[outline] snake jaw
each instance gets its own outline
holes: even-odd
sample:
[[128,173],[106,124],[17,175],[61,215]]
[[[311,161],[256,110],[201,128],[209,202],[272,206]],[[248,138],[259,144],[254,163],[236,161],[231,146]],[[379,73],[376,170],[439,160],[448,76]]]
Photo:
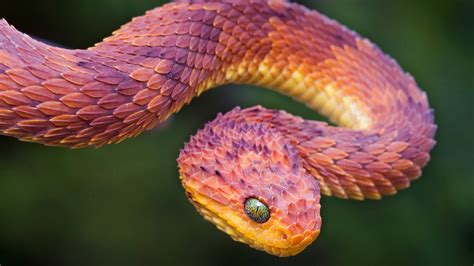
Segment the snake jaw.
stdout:
[[[233,120],[230,115],[219,117],[194,136],[181,152],[178,161],[181,181],[188,197],[201,215],[237,241],[245,243],[252,247],[277,256],[287,256],[296,255],[316,239],[319,234],[321,223],[319,199],[320,199],[318,182],[306,172],[297,154],[296,150],[282,135],[264,124],[240,123]],[[244,210],[244,201],[250,197],[256,198],[267,206],[270,212],[270,219],[263,223],[258,223],[248,217]]]
[[[243,213],[236,214],[232,208],[221,204],[199,193],[190,186],[184,185],[184,177],[180,176],[186,191],[187,197],[201,215],[208,221],[214,224],[220,230],[226,233],[234,240],[248,245],[253,248],[264,251],[272,255],[283,257],[293,256],[298,254],[303,251],[306,247],[316,240],[320,233],[320,229],[307,229],[300,233],[293,233],[298,230],[295,224],[288,225],[280,218],[273,218],[265,225],[260,225],[250,221],[244,217]],[[276,209],[272,207],[272,214],[278,217],[281,215],[280,210]],[[314,228],[317,228],[316,220],[312,223]],[[251,230],[256,226],[258,230]]]

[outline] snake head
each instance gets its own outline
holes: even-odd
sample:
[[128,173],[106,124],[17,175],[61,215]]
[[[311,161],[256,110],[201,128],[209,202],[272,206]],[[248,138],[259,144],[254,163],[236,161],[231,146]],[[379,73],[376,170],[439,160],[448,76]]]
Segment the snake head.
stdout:
[[241,111],[237,109],[219,117],[207,125],[194,136],[181,152],[178,160],[181,181],[191,202],[204,217],[236,240],[247,244],[252,247],[277,256],[295,256],[318,237],[321,227],[319,186],[317,181],[307,173],[296,150],[283,135],[264,123],[249,123],[239,118]]

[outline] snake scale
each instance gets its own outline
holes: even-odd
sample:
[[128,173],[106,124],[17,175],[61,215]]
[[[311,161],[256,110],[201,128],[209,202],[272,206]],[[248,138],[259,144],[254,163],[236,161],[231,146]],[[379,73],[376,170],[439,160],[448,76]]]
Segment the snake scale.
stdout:
[[430,159],[429,153],[435,144],[436,124],[425,93],[419,89],[414,79],[371,42],[321,14],[285,0],[189,0],[170,3],[135,18],[98,44],[86,50],[68,50],[43,44],[16,30],[4,20],[0,21],[0,134],[52,146],[78,148],[116,143],[153,128],[206,90],[228,83],[252,84],[273,89],[297,100],[326,116],[339,127],[322,122],[305,120],[282,111],[256,107],[232,110],[209,123],[186,144],[178,159],[180,178],[190,200],[202,215],[236,240],[278,256],[296,255],[317,238],[321,227],[320,194],[353,199],[380,199],[407,187],[421,175],[421,170]]

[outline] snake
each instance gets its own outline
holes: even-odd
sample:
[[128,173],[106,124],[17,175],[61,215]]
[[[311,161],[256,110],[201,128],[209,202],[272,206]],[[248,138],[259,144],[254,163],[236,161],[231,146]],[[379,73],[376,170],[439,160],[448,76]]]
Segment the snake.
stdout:
[[275,90],[296,100],[327,117],[329,122],[307,120],[283,111],[256,106],[244,109],[236,108],[208,123],[187,142],[178,157],[179,177],[188,198],[202,216],[235,240],[275,256],[292,256],[301,252],[319,236],[321,228],[320,199],[322,195],[354,200],[377,199],[395,194],[420,177],[422,169],[430,159],[430,152],[435,145],[436,126],[426,93],[420,89],[412,76],[401,69],[398,63],[370,41],[319,12],[286,0],[182,0],[165,4],[133,19],[99,43],[85,50],[59,48],[40,42],[17,30],[3,19],[0,23],[0,134],[25,141],[70,148],[96,147],[119,142],[153,128],[166,120],[194,98],[207,90],[227,84],[254,85]]

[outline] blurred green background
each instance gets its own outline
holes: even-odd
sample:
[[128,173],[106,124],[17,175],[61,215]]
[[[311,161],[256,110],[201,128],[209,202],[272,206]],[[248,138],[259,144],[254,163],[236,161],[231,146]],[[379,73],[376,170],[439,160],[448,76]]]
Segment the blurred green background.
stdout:
[[[322,201],[323,230],[320,238],[303,253],[293,258],[276,258],[234,242],[201,218],[186,199],[177,176],[176,158],[185,141],[219,112],[225,112],[236,106],[246,107],[260,104],[268,108],[283,109],[310,119],[324,119],[303,106],[273,92],[244,86],[223,88],[206,93],[174,117],[164,127],[123,143],[98,149],[70,150],[25,143],[0,136],[0,262],[1,266],[32,265],[228,265],[471,265],[474,261],[474,125],[473,121],[474,83],[474,6],[472,0],[410,0],[390,1],[368,0],[319,0],[300,2],[319,10],[371,39],[415,76],[420,86],[427,91],[439,126],[437,136],[438,144],[432,154],[432,159],[420,180],[413,183],[411,188],[381,201],[354,202],[324,197]],[[43,1],[1,0],[0,15],[22,31],[67,47],[84,48],[102,39],[131,18],[163,3],[155,0],[53,0]]]

